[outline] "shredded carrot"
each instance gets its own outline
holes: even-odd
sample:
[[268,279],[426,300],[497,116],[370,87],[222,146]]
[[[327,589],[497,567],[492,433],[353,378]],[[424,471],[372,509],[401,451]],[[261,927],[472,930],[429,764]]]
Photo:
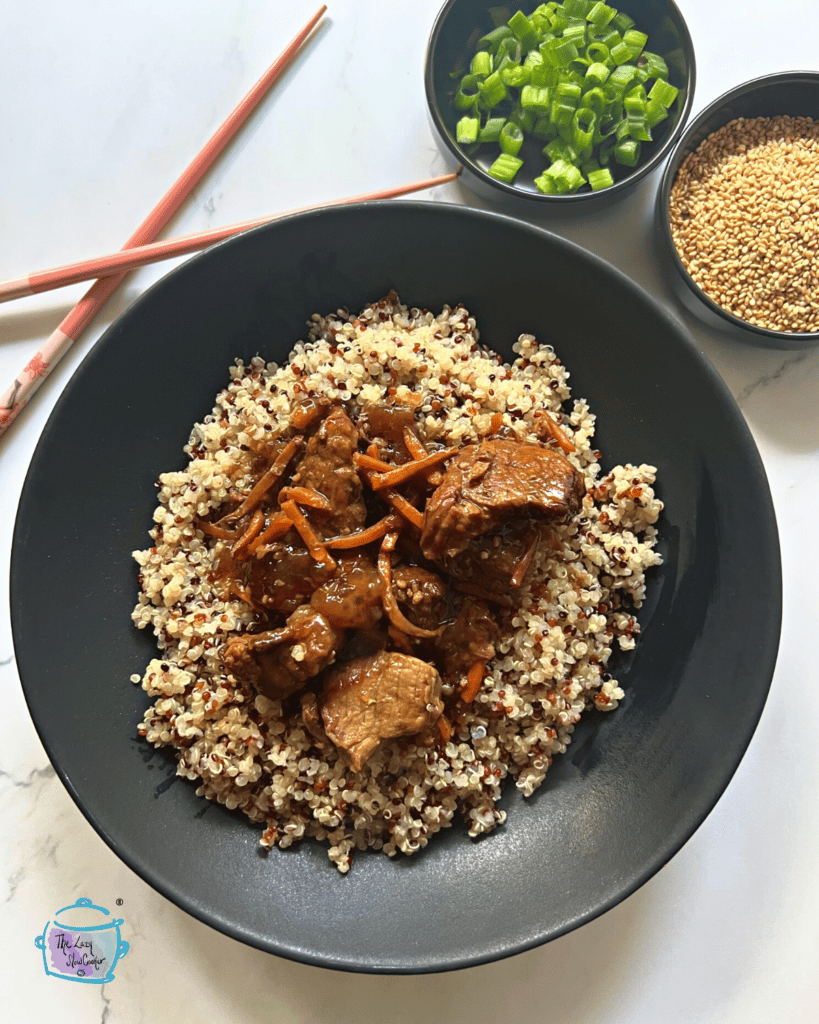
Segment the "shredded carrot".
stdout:
[[280,502],[291,499],[299,504],[327,511],[331,509],[330,501],[322,494],[314,489],[300,486],[283,487],[280,493]]
[[262,476],[247,495],[237,509],[225,516],[219,523],[223,523],[240,518],[255,508],[261,501],[265,495],[281,476],[286,468],[287,464],[298,449],[302,442],[302,438],[293,438],[279,454],[269,468]]
[[349,534],[325,540],[323,545],[328,549],[350,549],[368,544],[383,537],[390,529],[394,529],[398,524],[397,518],[392,512],[368,528]]
[[479,691],[484,678],[486,661],[478,660],[468,670],[466,682],[461,691],[461,699],[466,703],[471,703],[475,698]]
[[445,716],[441,715],[437,720],[437,726],[442,739],[445,743],[449,741],[452,735],[453,731],[452,725]]
[[[403,431],[403,437],[405,446],[414,460],[418,461],[426,457],[428,453],[423,444],[414,432],[410,427],[405,427]],[[443,478],[440,469],[436,468],[425,473],[426,481],[433,486],[437,486],[441,483]]]
[[218,539],[233,540],[236,538],[236,530],[231,530],[223,528],[204,520],[198,519],[195,526],[207,535]]
[[314,559],[332,569],[336,568],[336,563],[304,515],[293,500],[286,500],[282,505],[282,509],[290,519],[304,541],[307,548]]
[[370,478],[370,482],[374,489],[392,488],[422,473],[429,468],[438,465],[456,453],[456,448],[452,447],[432,453],[419,460],[403,464],[389,472],[375,473]]
[[264,524],[264,515],[261,509],[256,509],[246,530],[236,542],[233,546],[232,551],[233,557],[241,560],[245,555],[244,549],[261,531]]
[[417,509],[405,498],[398,492],[392,489],[388,489],[382,492],[381,496],[401,514],[406,519],[420,530],[423,530],[424,520],[424,515]]
[[391,554],[395,547],[399,531],[391,531],[386,534],[380,549],[377,564],[378,573],[382,583],[382,601],[384,609],[392,625],[401,632],[411,636],[422,638],[429,638],[438,636],[442,632],[443,626],[434,631],[423,629],[415,625],[404,616],[399,607],[392,589]]
[[574,445],[550,414],[544,408],[538,411],[538,418],[542,418],[554,439],[566,454],[570,454],[576,450]]
[[272,519],[265,528],[250,544],[248,548],[249,553],[259,555],[261,549],[264,548],[272,542],[281,538],[293,527],[293,523],[288,515],[281,513]]
[[355,452],[352,457],[354,462],[358,468],[380,472],[387,472],[397,468],[372,455]]
[[527,572],[530,567],[538,548],[540,539],[539,533],[535,532],[526,549],[520,559],[510,579],[510,584],[515,587],[521,587]]

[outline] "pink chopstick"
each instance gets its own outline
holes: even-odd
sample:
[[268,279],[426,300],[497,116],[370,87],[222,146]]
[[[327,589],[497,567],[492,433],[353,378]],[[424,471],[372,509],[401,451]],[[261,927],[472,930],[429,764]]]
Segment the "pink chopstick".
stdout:
[[[326,5],[322,5],[231,113],[123,247],[129,249],[152,242],[167,223],[246,120],[272,85],[287,67],[326,10]],[[0,399],[0,437],[4,434],[57,363],[88,326],[123,279],[123,273],[96,281],[24,368],[22,372]]]
[[173,257],[187,254],[207,247],[238,233],[289,215],[325,207],[394,198],[454,181],[458,176],[457,171],[442,176],[431,178],[392,188],[300,208],[223,227],[119,251],[114,253],[0,282],[0,303],[92,279],[128,271]]

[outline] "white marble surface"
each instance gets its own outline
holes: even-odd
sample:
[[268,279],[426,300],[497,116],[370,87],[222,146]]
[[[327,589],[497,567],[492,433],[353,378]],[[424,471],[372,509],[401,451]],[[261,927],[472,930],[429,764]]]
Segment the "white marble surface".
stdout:
[[[819,887],[815,884],[819,839],[819,780],[811,692],[819,681],[812,648],[819,603],[811,576],[812,530],[819,493],[819,351],[792,353],[748,349],[701,329],[676,308],[652,261],[648,234],[656,173],[629,202],[597,221],[574,215],[549,226],[620,265],[680,315],[736,396],[759,446],[770,480],[781,532],[785,593],[782,645],[770,698],[747,755],[716,809],[673,861],[627,901],[571,935],[499,964],[427,977],[360,977],[294,964],[245,947],[184,914],[134,875],[96,835],[54,775],[25,708],[13,654],[6,586],[0,620],[0,677],[8,734],[0,752],[0,835],[3,1010],[8,1020],[39,1022],[271,1021],[484,1021],[743,1024],[807,1023],[819,1020]],[[88,0],[29,0],[4,11],[0,161],[0,279],[117,249],[211,133],[315,8],[313,0],[143,1],[137,8]],[[439,0],[334,0],[313,42],[183,208],[165,237],[421,178],[445,170],[427,127],[422,82],[423,53]],[[721,5],[702,0],[682,0],[699,60],[695,112],[732,85],[761,73],[816,66],[819,12],[806,0]],[[121,899],[131,951],[105,987],[71,985],[46,975],[33,941],[52,912],[86,893],[106,907]],[[112,320],[170,265],[144,269],[129,278],[0,444],[2,577],[7,578],[14,512],[35,443],[57,397],[79,361]],[[0,386],[5,387],[85,290],[79,285],[0,308]],[[459,184],[424,195],[426,199],[480,204]]]

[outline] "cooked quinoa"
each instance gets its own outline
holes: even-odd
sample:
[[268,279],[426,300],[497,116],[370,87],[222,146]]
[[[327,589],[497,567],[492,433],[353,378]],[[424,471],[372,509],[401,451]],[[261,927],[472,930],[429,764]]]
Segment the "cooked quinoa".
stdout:
[[[285,848],[309,835],[326,844],[331,862],[346,873],[356,849],[412,854],[461,814],[470,837],[493,831],[507,816],[497,805],[508,778],[527,797],[540,785],[555,756],[564,752],[583,711],[615,709],[624,692],[608,670],[613,652],[633,648],[640,628],[635,615],[644,598],[646,570],[659,563],[655,525],[663,505],[654,495],[655,468],[627,464],[604,471],[593,444],[594,416],[583,399],[571,399],[567,372],[553,348],[522,334],[511,365],[481,346],[475,321],[462,306],[446,307],[438,314],[406,307],[392,294],[351,317],[345,310],[312,318],[306,340],[297,342],[286,365],[268,364],[259,356],[231,367],[229,385],[217,396],[214,410],[191,432],[186,469],[161,475],[150,548],[133,554],[140,567],[140,595],[132,618],[138,628],[153,628],[161,656],[151,660],[139,681],[153,701],[138,731],[151,745],[175,747],[178,774],[197,783],[197,794],[242,812],[259,827],[261,845]],[[530,582],[522,588],[520,607],[498,610],[503,637],[474,700],[464,704],[450,681],[442,689],[453,731],[447,740],[437,733],[386,741],[356,773],[344,753],[317,743],[298,713],[260,695],[225,671],[221,652],[226,639],[251,628],[254,612],[238,597],[225,598],[214,580],[220,544],[196,524],[254,483],[252,444],[285,429],[295,406],[309,396],[344,403],[378,403],[387,398],[417,402],[417,421],[426,438],[459,445],[484,438],[502,422],[524,440],[535,440],[535,412],[546,409],[575,447],[569,459],[584,476],[587,491],[580,512],[568,524],[551,527],[551,544],[541,546]]]
[[731,314],[757,327],[780,332],[819,332],[819,122],[807,117],[737,118],[712,133],[683,161],[670,192],[669,210],[672,238],[684,267],[709,298]]

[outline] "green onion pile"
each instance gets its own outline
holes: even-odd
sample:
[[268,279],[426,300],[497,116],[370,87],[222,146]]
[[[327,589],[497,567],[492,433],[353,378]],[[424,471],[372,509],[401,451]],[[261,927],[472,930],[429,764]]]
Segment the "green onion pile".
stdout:
[[640,159],[642,143],[652,141],[652,129],[667,117],[679,91],[668,82],[668,68],[662,56],[645,50],[648,36],[635,28],[632,18],[599,0],[550,0],[526,16],[520,10],[480,39],[468,72],[461,78],[453,102],[461,114],[456,127],[457,142],[471,152],[483,144],[497,145],[500,151],[487,173],[511,185],[524,162],[520,152],[526,137],[539,141],[548,166],[533,181],[540,193],[555,195],[574,193],[587,183],[594,192],[614,184],[612,166],[635,167]]

